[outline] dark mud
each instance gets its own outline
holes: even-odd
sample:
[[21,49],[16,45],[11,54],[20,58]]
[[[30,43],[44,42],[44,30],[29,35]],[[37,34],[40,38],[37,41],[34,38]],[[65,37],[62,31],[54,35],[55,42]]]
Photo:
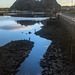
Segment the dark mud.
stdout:
[[75,74],[74,71],[75,73],[74,64],[72,64],[72,57],[71,50],[72,38],[70,34],[69,33],[69,32],[63,24],[61,24],[61,22],[57,20],[53,21],[48,20],[45,25],[46,26],[43,26],[41,30],[35,33],[38,35],[40,35],[40,36],[45,38],[48,39],[52,40],[52,43],[49,47],[44,55],[43,54],[44,59],[41,59],[40,62],[41,67],[44,69],[42,73],[42,75],[74,75]]
[[25,59],[29,54],[31,50],[34,45],[34,43],[26,40],[21,40],[17,41],[13,41],[9,43],[4,46],[0,47],[0,75],[15,75],[15,73],[19,70],[17,69],[20,65]]

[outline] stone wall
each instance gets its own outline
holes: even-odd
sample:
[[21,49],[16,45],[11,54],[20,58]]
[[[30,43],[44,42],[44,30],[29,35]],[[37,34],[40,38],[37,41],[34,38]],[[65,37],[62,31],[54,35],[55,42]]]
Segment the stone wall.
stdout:
[[69,35],[67,36],[68,38],[68,43],[69,41],[68,45],[69,43],[68,47],[69,45],[70,57],[75,64],[75,22],[74,22],[71,20],[61,15],[60,16],[59,18],[61,19],[59,19],[62,24],[63,22],[63,28],[64,26],[67,30],[68,33],[69,31]]

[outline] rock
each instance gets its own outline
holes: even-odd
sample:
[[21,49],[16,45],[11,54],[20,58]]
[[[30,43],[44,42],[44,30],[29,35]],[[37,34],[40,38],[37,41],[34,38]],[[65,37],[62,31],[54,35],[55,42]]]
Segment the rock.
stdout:
[[0,57],[0,65],[3,65],[1,66],[0,67],[0,71],[1,69],[0,74],[3,75],[15,75],[15,74],[18,70],[17,69],[20,65],[25,59],[29,54],[32,48],[34,43],[26,40],[21,40],[17,41],[14,41],[7,44],[1,47],[0,48],[1,57],[0,55],[1,59]]
[[48,67],[43,68],[47,71],[48,71]]
[[28,33],[31,34],[31,32]]
[[[51,50],[47,50],[47,52],[43,55],[44,59],[41,59],[40,64],[42,68],[44,68],[44,71],[43,71],[42,75],[69,75],[71,71],[72,67],[70,67],[70,62],[68,62],[69,60],[64,60],[67,59],[69,57],[65,56],[63,57],[63,54],[60,49],[58,48],[58,50],[55,48],[52,50],[52,48],[50,48]],[[64,64],[63,64],[63,61],[64,61]],[[50,46],[51,47],[51,46]],[[62,60],[63,59],[63,60]],[[71,74],[72,74],[72,73]]]

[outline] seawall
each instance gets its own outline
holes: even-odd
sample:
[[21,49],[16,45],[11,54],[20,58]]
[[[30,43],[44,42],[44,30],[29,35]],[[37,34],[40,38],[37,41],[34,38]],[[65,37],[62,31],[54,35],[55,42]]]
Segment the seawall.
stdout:
[[70,19],[69,19],[66,17],[62,15],[60,15],[59,19],[62,24],[63,24],[63,28],[64,27],[68,30],[66,31],[70,33],[69,34],[68,37],[67,35],[69,44],[68,47],[69,45],[70,56],[71,60],[75,63],[75,22]]

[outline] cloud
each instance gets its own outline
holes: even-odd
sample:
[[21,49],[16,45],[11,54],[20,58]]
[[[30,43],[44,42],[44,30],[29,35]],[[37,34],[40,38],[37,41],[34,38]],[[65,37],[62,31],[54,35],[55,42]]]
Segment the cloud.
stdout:
[[63,6],[66,5],[71,5],[71,0],[57,0],[58,3]]
[[0,26],[0,29],[11,31],[15,31],[28,30],[33,28],[31,26],[27,26],[15,25],[9,25],[11,26],[7,25],[9,26]]

